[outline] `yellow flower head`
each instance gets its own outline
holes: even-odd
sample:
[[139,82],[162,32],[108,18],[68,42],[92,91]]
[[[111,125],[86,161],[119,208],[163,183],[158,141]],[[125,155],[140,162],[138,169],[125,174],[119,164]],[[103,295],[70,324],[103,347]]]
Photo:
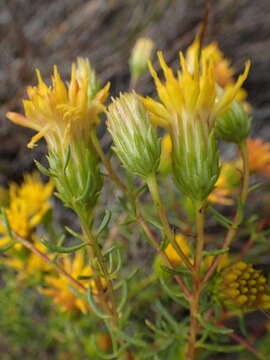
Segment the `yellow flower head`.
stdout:
[[153,123],[163,126],[168,127],[176,121],[181,121],[185,122],[192,118],[196,118],[206,122],[211,126],[215,118],[225,112],[229,107],[247,77],[250,66],[250,62],[246,63],[244,72],[232,86],[225,86],[223,91],[219,87],[215,75],[215,62],[216,58],[215,54],[200,48],[198,38],[193,45],[192,53],[193,51],[192,61],[187,62],[182,52],[179,52],[181,69],[175,76],[172,70],[165,62],[162,52],[158,52],[159,61],[165,77],[165,83],[162,83],[153,67],[149,62],[149,68],[154,80],[161,103],[149,98],[144,99],[146,106],[152,114]]
[[260,173],[265,176],[270,177],[270,143],[268,142],[264,142],[261,138],[257,138],[255,139],[249,138],[247,142],[249,168],[251,172],[256,172]]
[[[54,302],[59,305],[63,311],[69,311],[76,308],[85,313],[90,309],[86,301],[86,300],[75,296],[73,292],[69,289],[70,283],[62,274],[58,274],[54,276],[46,276],[45,281],[49,287],[45,289],[39,289],[44,294],[53,297]],[[84,251],[77,251],[73,259],[67,255],[63,257],[63,264],[62,266],[72,277],[76,279],[80,276],[85,276],[87,277],[92,275],[92,272],[90,266],[85,264],[84,259]],[[80,280],[81,283],[87,285],[88,280]],[[81,288],[77,287],[76,290],[82,292]]]
[[[25,254],[25,256],[21,256],[21,254],[17,254],[17,252],[12,252],[7,255],[11,255],[2,260],[4,264],[9,266],[18,271],[18,279],[22,279],[28,276],[34,276],[38,275],[43,272],[50,272],[52,269],[51,265],[47,263],[39,256],[33,252],[29,252],[29,254]],[[46,253],[48,249],[37,240],[35,238],[34,245],[40,252]]]
[[[42,183],[38,174],[34,173],[25,175],[22,185],[11,183],[9,190],[9,205],[6,209],[6,212],[10,227],[15,233],[27,239],[33,230],[40,222],[43,216],[48,210],[50,207],[49,199],[52,194],[54,187],[52,180],[45,184]],[[0,244],[3,245],[7,244],[10,240],[7,234],[4,224],[0,221],[0,234],[2,237],[0,240]]]
[[262,275],[260,270],[254,269],[252,265],[246,263],[241,261],[226,269],[224,271],[221,275],[217,287],[217,296],[227,305],[239,308],[250,309],[270,309],[270,296],[267,294],[269,290],[267,286],[267,279]]
[[91,69],[88,59],[78,58],[76,63],[72,63],[71,80],[67,86],[60,76],[56,65],[54,68],[52,79],[52,86],[47,86],[43,80],[40,71],[37,70],[38,85],[33,87],[27,87],[27,93],[30,100],[24,100],[23,104],[25,112],[25,117],[16,113],[10,112],[6,115],[11,121],[17,124],[34,129],[38,132],[29,142],[28,147],[32,148],[37,141],[44,136],[50,149],[54,150],[60,146],[63,148],[74,138],[78,137],[82,140],[89,135],[90,127],[94,124],[98,123],[98,114],[104,110],[104,102],[108,96],[109,82],[105,87],[98,91],[97,83],[95,77],[95,72]]
[[[167,256],[171,262],[175,267],[179,266],[182,264],[182,260],[174,248],[171,244],[170,244],[166,247],[165,252]],[[189,245],[188,245],[184,236],[180,234],[179,234],[177,235],[176,235],[175,239],[177,243],[184,253],[185,255],[189,255],[190,254],[190,250]]]

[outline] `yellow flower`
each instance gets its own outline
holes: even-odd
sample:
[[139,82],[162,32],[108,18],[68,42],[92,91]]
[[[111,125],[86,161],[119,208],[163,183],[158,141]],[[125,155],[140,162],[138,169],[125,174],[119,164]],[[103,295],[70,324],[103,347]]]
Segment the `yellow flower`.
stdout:
[[[206,46],[202,48],[202,56],[204,56],[207,61],[213,61],[213,66],[214,76],[217,84],[222,88],[229,87],[233,87],[235,81],[234,76],[236,71],[232,65],[230,60],[226,58],[216,42],[213,42]],[[190,64],[191,68],[194,63],[194,57],[196,56],[196,52],[197,44],[195,40],[187,49],[187,63]],[[235,98],[239,101],[244,101],[247,96],[246,92],[243,88],[239,88]],[[245,110],[250,109],[250,105],[246,102],[243,103]]]
[[199,58],[199,43],[198,40],[194,43],[194,53],[192,66],[186,61],[182,52],[179,52],[181,68],[176,77],[172,70],[165,62],[162,52],[158,52],[159,61],[165,77],[165,83],[162,83],[153,67],[149,62],[149,68],[154,80],[161,103],[149,98],[144,99],[145,104],[152,115],[153,122],[158,125],[168,127],[181,120],[182,122],[190,121],[190,117],[195,117],[212,125],[215,118],[225,112],[229,107],[247,77],[250,66],[249,60],[246,64],[244,73],[241,75],[233,86],[226,86],[223,91],[218,90],[214,69],[214,60],[213,56],[206,56],[203,49]]
[[[173,265],[173,266],[177,267],[182,264],[182,260],[174,248],[170,243],[166,248],[165,251],[166,254],[169,259]],[[188,256],[190,254],[190,250],[189,245],[188,245],[184,236],[180,234],[179,234],[177,235],[176,235],[175,239],[177,243],[184,253],[184,254]]]
[[[47,263],[40,257],[36,254],[31,252],[23,257],[15,252],[11,252],[8,257],[7,257],[2,260],[4,264],[9,266],[13,268],[18,271],[18,279],[22,279],[26,276],[34,276],[42,272],[50,272],[52,269],[51,265]],[[40,252],[47,253],[47,248],[35,239],[34,245]]]
[[99,91],[97,91],[97,84],[94,71],[91,69],[88,59],[78,58],[77,63],[72,64],[71,78],[70,82],[67,86],[58,73],[58,69],[55,65],[52,80],[52,86],[47,86],[43,80],[40,71],[37,70],[38,85],[27,89],[29,100],[24,100],[23,104],[25,112],[25,117],[16,113],[10,112],[6,115],[11,121],[17,124],[34,129],[38,132],[27,145],[32,148],[37,141],[44,136],[51,151],[59,148],[63,151],[72,138],[79,138],[82,142],[85,137],[89,137],[90,130],[91,126],[98,123],[98,114],[104,110],[104,102],[108,95],[109,83]]
[[251,172],[256,172],[260,173],[265,176],[270,177],[270,143],[268,142],[264,142],[261,138],[257,138],[255,139],[249,138],[247,142],[249,168]]
[[171,138],[169,134],[165,134],[162,139],[161,144],[161,153],[160,158],[159,171],[165,174],[169,173],[171,171],[172,161],[171,155],[172,151],[172,143]]
[[[53,297],[54,302],[59,305],[63,311],[69,311],[76,308],[85,313],[89,310],[89,307],[86,300],[75,296],[70,289],[70,281],[60,274],[56,274],[55,276],[46,276],[45,281],[49,287],[45,289],[40,289],[41,293]],[[77,251],[73,259],[67,255],[63,257],[63,262],[62,266],[72,277],[76,279],[80,276],[85,276],[87,277],[92,275],[92,271],[89,265],[86,265],[84,261],[84,251]],[[81,283],[87,285],[89,282],[89,280],[80,280]],[[93,287],[93,293],[95,293],[94,283],[92,280],[91,284]],[[77,287],[76,290],[82,292],[81,288]],[[71,286],[76,287],[75,284]]]
[[226,162],[222,165],[220,175],[215,185],[215,187],[208,197],[208,201],[212,203],[218,203],[224,205],[232,205],[233,203],[232,195],[235,193],[236,187],[240,180],[240,174],[237,169],[235,162]]
[[[10,184],[9,191],[9,205],[6,209],[6,212],[10,227],[15,233],[24,238],[28,238],[33,230],[40,222],[42,218],[51,206],[49,200],[54,188],[52,181],[50,181],[45,184],[42,183],[38,173],[24,175],[24,182],[20,185],[13,183]],[[7,234],[4,224],[0,221],[0,235],[3,235],[0,239],[0,245],[6,245],[10,240]]]

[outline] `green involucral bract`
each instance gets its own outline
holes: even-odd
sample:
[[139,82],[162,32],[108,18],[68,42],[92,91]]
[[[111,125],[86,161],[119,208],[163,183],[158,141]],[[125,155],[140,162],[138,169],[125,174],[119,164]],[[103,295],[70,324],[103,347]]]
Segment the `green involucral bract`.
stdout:
[[107,114],[108,119],[107,124],[109,131],[112,135],[114,146],[113,148],[123,165],[129,172],[140,177],[146,178],[151,174],[157,171],[159,165],[161,148],[155,127],[151,123],[148,113],[143,104],[135,93],[129,94],[121,94],[119,98],[113,100],[112,104],[109,106]]

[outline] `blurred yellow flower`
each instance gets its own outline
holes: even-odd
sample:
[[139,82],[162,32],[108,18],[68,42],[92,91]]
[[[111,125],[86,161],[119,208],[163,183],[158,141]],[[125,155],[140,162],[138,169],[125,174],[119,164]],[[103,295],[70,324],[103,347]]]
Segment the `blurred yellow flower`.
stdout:
[[[40,222],[45,213],[47,212],[51,205],[50,204],[49,199],[53,192],[54,186],[51,180],[45,184],[42,183],[38,173],[24,175],[24,182],[20,185],[11,182],[9,189],[9,204],[6,210],[7,217],[11,228],[15,233],[24,238],[28,238],[33,230]],[[6,229],[2,221],[0,221],[0,244],[1,246],[7,244],[10,240],[7,234]]]
[[171,155],[172,151],[172,142],[171,138],[169,134],[165,134],[162,139],[161,144],[161,151],[159,167],[159,171],[165,174],[169,173],[171,171],[172,161]]
[[[56,304],[60,305],[60,308],[64,311],[69,311],[76,308],[85,313],[90,309],[87,301],[74,295],[70,288],[70,283],[67,278],[60,274],[55,274],[55,276],[49,275],[45,277],[45,281],[49,287],[40,289],[40,292],[48,296],[51,296]],[[62,266],[72,277],[76,279],[80,276],[90,277],[92,275],[92,271],[90,265],[86,265],[84,259],[84,253],[82,250],[76,252],[73,259],[68,255],[63,256],[62,260],[63,260]],[[96,291],[95,287],[94,280],[85,280],[80,280],[81,283],[87,286],[87,284],[91,284],[94,295]],[[82,292],[81,288],[77,287],[76,290]],[[76,287],[75,284],[71,286]]]
[[218,203],[224,205],[232,205],[234,201],[232,197],[235,192],[238,185],[240,181],[240,173],[237,169],[235,162],[226,162],[222,164],[221,169],[220,175],[215,185],[215,187],[208,197],[208,201],[212,203]]
[[[43,272],[50,272],[53,268],[39,256],[37,254],[30,252],[22,257],[20,254],[16,254],[16,252],[10,252],[7,257],[2,260],[4,264],[9,266],[13,268],[18,271],[18,278],[20,279],[30,275],[34,276]],[[40,251],[44,253],[47,253],[47,248],[43,245],[35,238],[34,246]]]
[[248,138],[247,142],[248,156],[249,168],[251,172],[260,173],[265,176],[270,177],[270,142],[264,142],[261,138],[251,139],[253,138]]
[[232,86],[225,86],[222,92],[218,91],[214,69],[215,58],[212,54],[206,56],[203,48],[200,56],[199,42],[197,38],[193,45],[193,60],[188,62],[186,61],[182,52],[179,52],[181,68],[176,77],[172,70],[165,62],[162,52],[158,52],[159,61],[165,77],[165,83],[162,83],[153,67],[151,63],[149,63],[150,72],[154,79],[158,94],[161,101],[160,103],[150,98],[144,99],[145,104],[151,114],[153,122],[158,125],[168,127],[180,120],[184,122],[195,117],[207,123],[211,126],[215,118],[225,112],[229,107],[247,77],[250,66],[250,62],[246,63],[244,72]]
[[[165,251],[166,254],[173,266],[177,267],[181,265],[182,264],[182,260],[174,248],[170,243],[166,248]],[[177,234],[175,238],[175,239],[177,243],[184,253],[184,254],[188,256],[190,254],[190,250],[189,246],[186,241],[185,237],[181,234]]]
[[78,137],[82,142],[85,137],[91,136],[89,134],[91,126],[99,122],[98,115],[105,109],[103,104],[107,97],[110,84],[108,83],[105,87],[98,91],[98,85],[95,77],[95,73],[91,67],[88,60],[83,58],[78,58],[76,63],[72,63],[71,78],[70,83],[67,85],[60,77],[57,66],[54,66],[54,70],[52,78],[52,86],[48,87],[43,80],[40,71],[37,70],[38,85],[27,89],[29,100],[24,100],[23,104],[25,112],[25,117],[19,114],[11,112],[7,113],[7,117],[13,122],[20,125],[34,129],[38,132],[27,145],[32,148],[37,141],[44,136],[51,151],[59,148],[63,151],[72,138]]

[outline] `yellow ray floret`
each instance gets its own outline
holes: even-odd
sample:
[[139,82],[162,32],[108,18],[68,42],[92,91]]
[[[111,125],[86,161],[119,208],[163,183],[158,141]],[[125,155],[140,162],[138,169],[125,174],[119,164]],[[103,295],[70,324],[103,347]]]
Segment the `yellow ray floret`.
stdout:
[[[70,283],[65,277],[60,274],[53,276],[46,276],[45,281],[49,287],[39,290],[44,294],[53,297],[54,302],[60,306],[63,311],[70,311],[76,308],[85,313],[90,309],[86,301],[82,298],[76,297],[69,287]],[[90,266],[85,264],[83,251],[77,251],[73,259],[67,255],[63,257],[63,263],[62,265],[66,272],[76,279],[80,276],[90,277],[92,273]],[[96,293],[95,286],[93,280],[90,281],[93,291],[94,295]],[[88,280],[80,280],[81,283],[87,285]],[[75,289],[81,293],[82,291],[79,287]]]
[[73,137],[79,134],[83,137],[89,133],[89,127],[99,122],[98,115],[105,109],[103,104],[107,97],[110,85],[108,82],[105,87],[98,91],[95,77],[95,73],[91,67],[88,60],[82,58],[78,58],[77,63],[72,64],[71,79],[68,85],[63,81],[55,65],[52,77],[52,86],[47,86],[43,80],[40,71],[37,69],[37,76],[38,82],[37,86],[27,87],[28,100],[23,101],[25,116],[11,112],[7,113],[7,117],[14,123],[34,129],[38,132],[29,143],[28,145],[31,149],[40,138],[44,136],[51,150],[60,145],[65,147],[66,143]]
[[[42,183],[38,173],[24,175],[24,182],[20,185],[11,182],[9,189],[9,204],[6,210],[7,217],[11,228],[15,233],[24,238],[28,238],[31,233],[40,222],[42,218],[51,206],[49,200],[52,194],[54,187],[52,180],[45,184]],[[10,240],[8,236],[7,231],[1,219],[0,220],[0,241],[0,245],[6,245]]]
[[250,67],[250,61],[246,63],[244,72],[234,84],[231,83],[222,90],[218,85],[216,80],[214,66],[214,53],[212,58],[211,53],[206,56],[203,49],[199,57],[199,47],[195,47],[197,52],[194,56],[192,67],[186,60],[182,52],[179,53],[181,70],[176,77],[172,70],[165,62],[162,52],[158,52],[158,57],[161,68],[162,68],[165,81],[161,81],[150,61],[149,66],[149,70],[154,80],[158,95],[161,103],[149,98],[144,99],[145,105],[150,112],[154,123],[163,126],[167,127],[173,122],[176,116],[180,120],[189,117],[201,119],[212,124],[215,118],[225,112],[229,107],[247,77]]

